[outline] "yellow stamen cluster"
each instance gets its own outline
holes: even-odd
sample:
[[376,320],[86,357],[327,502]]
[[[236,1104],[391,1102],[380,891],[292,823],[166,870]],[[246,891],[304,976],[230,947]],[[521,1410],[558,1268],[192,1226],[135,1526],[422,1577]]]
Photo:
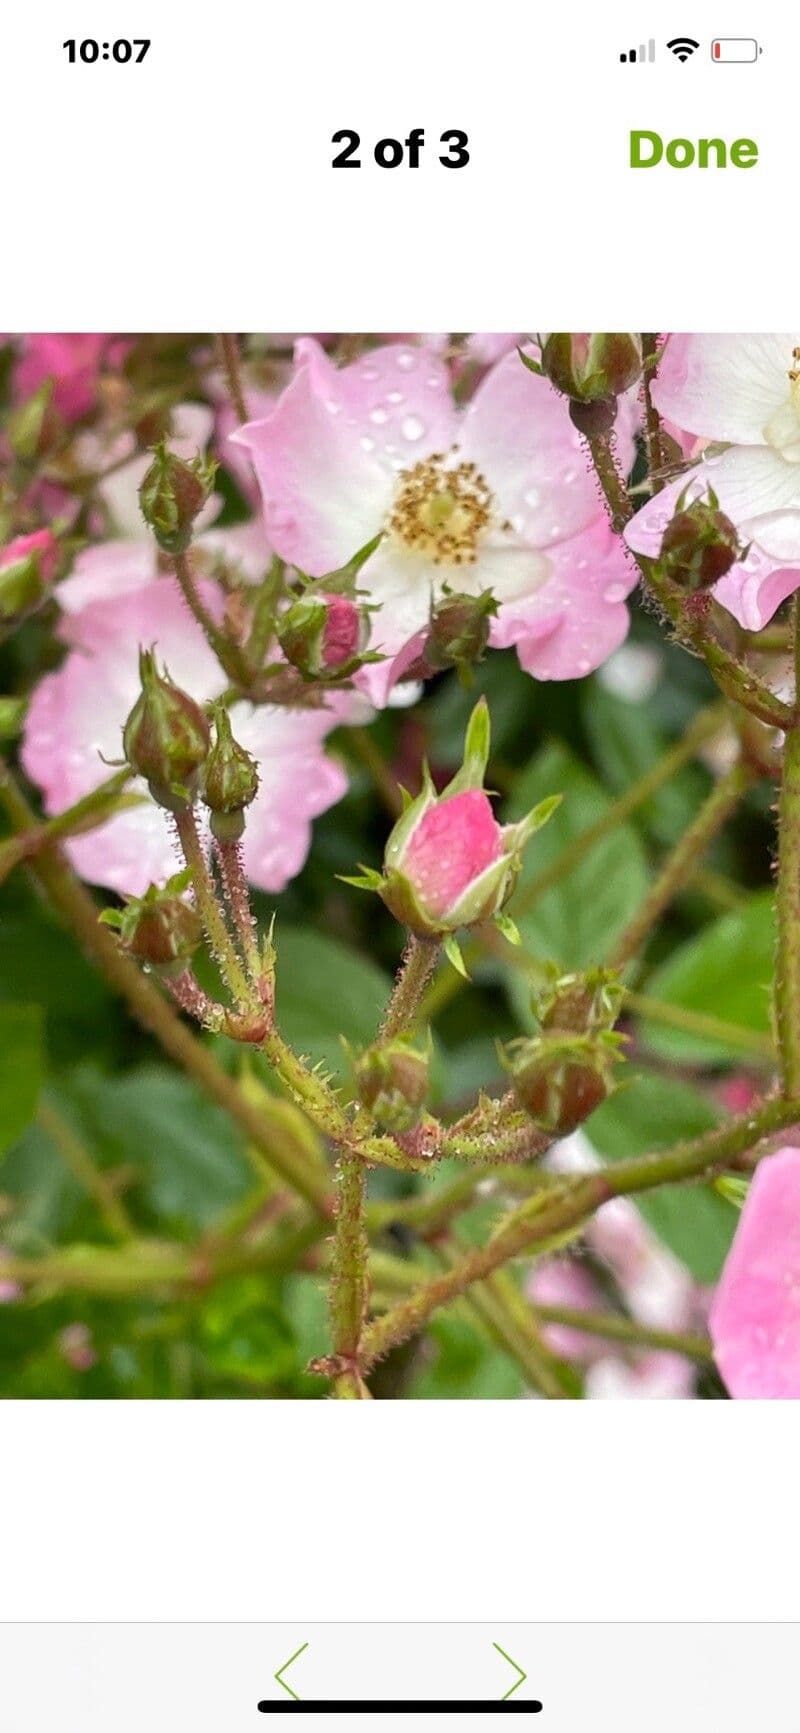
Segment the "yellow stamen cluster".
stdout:
[[407,547],[429,558],[433,564],[471,564],[476,561],[479,539],[491,522],[493,497],[485,478],[472,462],[456,462],[454,448],[450,454],[436,453],[400,473],[398,491],[386,527]]

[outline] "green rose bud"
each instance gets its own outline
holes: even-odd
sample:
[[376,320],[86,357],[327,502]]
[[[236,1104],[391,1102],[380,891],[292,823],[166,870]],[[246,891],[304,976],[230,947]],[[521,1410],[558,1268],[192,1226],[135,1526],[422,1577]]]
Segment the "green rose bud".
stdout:
[[639,335],[629,333],[602,334],[549,334],[544,340],[541,357],[541,370],[558,390],[575,402],[594,403],[615,399],[634,384],[641,375],[643,358]]
[[180,555],[187,549],[191,541],[194,522],[211,495],[217,465],[199,456],[188,463],[170,452],[163,440],[155,448],[152,461],[138,490],[142,514],[161,548],[172,556]]
[[179,894],[179,887],[183,887],[186,875],[179,875],[164,888],[151,885],[143,898],[130,898],[122,911],[104,911],[101,920],[118,931],[121,947],[138,960],[163,976],[178,975],[184,972],[203,939],[202,925],[198,911]]
[[203,776],[203,799],[211,814],[210,823],[212,833],[219,841],[238,841],[244,830],[244,811],[257,795],[259,781],[258,770],[253,757],[234,740],[228,710],[220,704],[215,711],[215,738],[206,761]]
[[126,760],[135,771],[146,779],[154,799],[169,810],[178,811],[191,804],[196,790],[199,773],[206,761],[210,744],[210,727],[203,709],[189,696],[158,671],[153,652],[141,651],[140,656],[141,692],[123,728],[123,746]]
[[405,1038],[397,1038],[384,1044],[378,1043],[364,1052],[356,1062],[355,1073],[359,1099],[380,1126],[394,1134],[412,1130],[419,1122],[427,1095],[429,1079],[429,1051],[422,1051]]
[[613,1068],[620,1058],[621,1037],[609,1031],[581,1035],[557,1029],[509,1044],[500,1055],[519,1102],[540,1129],[556,1137],[566,1136],[582,1124],[614,1090]]
[[422,659],[433,671],[452,667],[463,669],[481,660],[488,644],[491,620],[497,614],[497,604],[490,590],[486,590],[475,596],[458,593],[446,593],[433,609],[428,636],[422,654]]
[[719,508],[719,501],[710,487],[705,495],[687,503],[688,487],[677,501],[677,509],[663,535],[658,561],[662,569],[677,586],[691,593],[708,589],[717,583],[746,552],[740,543],[737,530],[732,522]]

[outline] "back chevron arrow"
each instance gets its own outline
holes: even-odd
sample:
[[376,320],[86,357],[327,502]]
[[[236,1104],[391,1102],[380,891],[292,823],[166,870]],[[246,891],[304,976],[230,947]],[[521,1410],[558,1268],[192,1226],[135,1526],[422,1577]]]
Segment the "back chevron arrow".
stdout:
[[508,1700],[526,1679],[527,1675],[523,1669],[507,1653],[498,1643],[494,1642],[493,1646],[500,1654],[515,1670],[518,1676],[512,1686],[503,1694],[502,1701]]
[[274,1675],[275,1681],[296,1701],[300,1701],[299,1696],[286,1681],[283,1676],[286,1671],[310,1645],[305,1641],[281,1667]]

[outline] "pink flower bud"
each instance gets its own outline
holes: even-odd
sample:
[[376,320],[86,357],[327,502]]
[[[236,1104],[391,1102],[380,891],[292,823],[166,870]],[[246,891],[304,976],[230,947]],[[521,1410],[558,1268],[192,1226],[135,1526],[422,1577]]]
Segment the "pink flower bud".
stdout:
[[481,789],[465,791],[429,808],[421,819],[396,865],[412,886],[420,905],[435,918],[445,917],[470,887],[504,852],[502,827],[496,821],[488,797]]
[[16,625],[41,606],[48,596],[51,582],[58,565],[58,543],[50,530],[44,529],[33,533],[16,537],[0,550],[0,624],[7,626]]
[[291,604],[278,623],[278,637],[286,658],[308,678],[319,678],[328,675],[341,676],[356,669],[369,637],[369,617],[367,611],[347,595],[335,593],[302,596]]

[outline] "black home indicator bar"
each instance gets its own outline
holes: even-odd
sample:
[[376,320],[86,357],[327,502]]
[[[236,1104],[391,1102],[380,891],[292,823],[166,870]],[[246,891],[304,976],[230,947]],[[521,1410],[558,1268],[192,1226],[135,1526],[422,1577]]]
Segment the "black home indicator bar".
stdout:
[[258,1703],[259,1712],[295,1715],[302,1714],[392,1714],[423,1713],[441,1715],[459,1714],[510,1715],[534,1714],[542,1711],[544,1705],[537,1699],[526,1699],[510,1702],[479,1699],[471,1700],[455,1699],[365,1700],[324,1700],[303,1699],[295,1701],[263,1700]]

